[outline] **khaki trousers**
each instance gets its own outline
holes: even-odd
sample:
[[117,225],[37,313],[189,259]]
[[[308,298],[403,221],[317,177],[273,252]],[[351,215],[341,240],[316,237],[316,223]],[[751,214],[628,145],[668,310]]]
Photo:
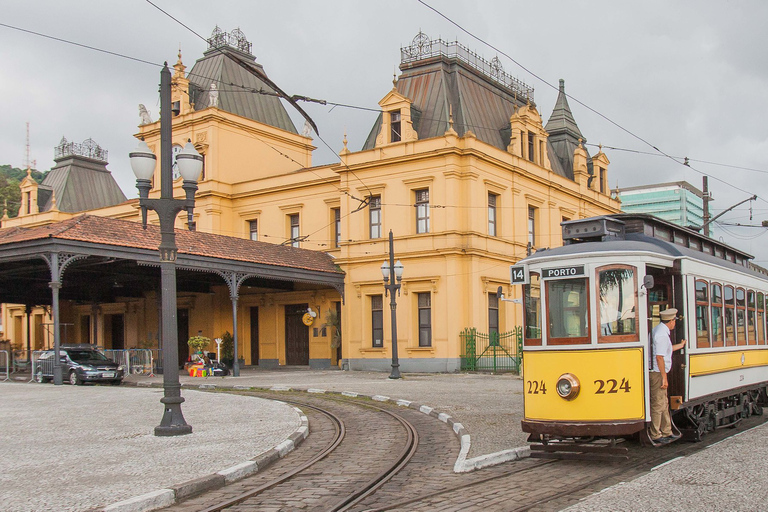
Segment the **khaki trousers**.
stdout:
[[649,376],[650,396],[650,408],[651,416],[650,435],[651,439],[656,440],[662,437],[668,437],[672,435],[667,389],[661,389],[663,378],[661,372],[650,372]]

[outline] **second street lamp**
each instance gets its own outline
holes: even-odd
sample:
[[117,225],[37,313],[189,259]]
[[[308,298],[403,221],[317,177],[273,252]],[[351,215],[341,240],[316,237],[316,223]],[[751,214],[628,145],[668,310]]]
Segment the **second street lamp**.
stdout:
[[[392,349],[392,358],[390,379],[397,379],[401,378],[399,367],[397,340],[396,300],[395,295],[395,291],[397,291],[398,297],[404,268],[400,261],[394,262],[394,253],[393,234],[391,229],[389,235],[389,262],[385,261],[381,267],[385,290],[390,295],[391,321]],[[394,272],[389,271],[393,268]]]
[[154,173],[156,158],[143,139],[135,151],[130,154],[132,168],[137,179],[142,215],[142,223],[146,230],[147,210],[154,210],[158,216],[161,234],[160,253],[162,312],[161,316],[163,353],[163,381],[164,395],[160,402],[164,404],[164,411],[160,425],[154,429],[155,436],[172,436],[192,433],[192,427],[186,423],[181,408],[184,399],[181,395],[179,378],[176,285],[176,266],[177,248],[175,240],[175,223],[178,212],[187,210],[189,229],[194,229],[192,218],[197,180],[202,169],[202,158],[189,141],[177,158],[178,168],[184,180],[185,199],[173,199],[173,190],[171,148],[172,127],[171,112],[171,75],[166,63],[161,72],[161,116],[160,123],[161,167],[160,172],[161,194],[159,199],[150,199],[151,179]]

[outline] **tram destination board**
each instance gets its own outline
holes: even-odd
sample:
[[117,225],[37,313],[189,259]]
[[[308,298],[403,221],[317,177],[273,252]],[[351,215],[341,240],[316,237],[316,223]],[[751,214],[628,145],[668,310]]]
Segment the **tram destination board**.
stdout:
[[544,279],[566,277],[584,276],[585,272],[584,265],[576,265],[574,266],[561,267],[553,268],[546,268],[542,269],[542,278]]

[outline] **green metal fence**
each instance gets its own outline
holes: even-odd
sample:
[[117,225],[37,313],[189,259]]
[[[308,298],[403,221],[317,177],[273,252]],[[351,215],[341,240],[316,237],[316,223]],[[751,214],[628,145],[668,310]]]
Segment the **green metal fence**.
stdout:
[[473,371],[514,372],[519,374],[521,370],[523,334],[522,328],[518,326],[511,331],[504,333],[493,332],[489,334],[477,332],[476,328],[465,328],[460,335],[462,343],[461,370]]

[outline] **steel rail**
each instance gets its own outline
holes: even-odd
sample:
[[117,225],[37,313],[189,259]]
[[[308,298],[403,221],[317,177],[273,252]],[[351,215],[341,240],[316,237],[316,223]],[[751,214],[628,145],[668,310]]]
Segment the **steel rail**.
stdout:
[[295,405],[312,409],[328,417],[334,425],[335,430],[332,442],[316,456],[311,459],[302,465],[288,472],[280,477],[211,507],[203,509],[201,512],[218,512],[238,504],[267,490],[277,486],[293,477],[297,474],[302,472],[326,457],[338,447],[346,436],[346,429],[343,420],[333,413],[316,406],[301,402],[286,400],[281,401]]

